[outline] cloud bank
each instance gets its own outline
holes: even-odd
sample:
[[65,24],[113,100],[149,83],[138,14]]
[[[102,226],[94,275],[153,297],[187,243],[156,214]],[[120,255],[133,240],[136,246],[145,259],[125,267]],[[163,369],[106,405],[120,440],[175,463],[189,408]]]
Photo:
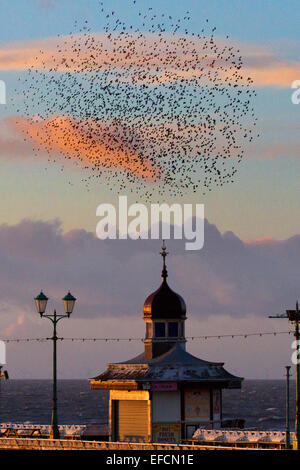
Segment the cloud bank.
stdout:
[[[59,221],[47,222],[25,220],[14,226],[0,225],[0,295],[3,311],[12,301],[21,315],[34,309],[33,298],[42,288],[51,299],[61,299],[68,289],[77,297],[76,318],[103,318],[141,317],[143,303],[148,294],[160,285],[161,260],[159,254],[161,241],[141,240],[99,240],[91,233],[81,230],[63,233]],[[299,293],[300,263],[300,235],[281,241],[265,239],[245,243],[229,231],[222,235],[217,228],[206,221],[204,248],[198,252],[186,252],[182,241],[168,241],[168,255],[169,285],[186,299],[189,317],[202,320],[211,316],[226,315],[233,318],[246,318],[250,316],[265,317],[270,314],[282,312],[286,308],[293,307]]]

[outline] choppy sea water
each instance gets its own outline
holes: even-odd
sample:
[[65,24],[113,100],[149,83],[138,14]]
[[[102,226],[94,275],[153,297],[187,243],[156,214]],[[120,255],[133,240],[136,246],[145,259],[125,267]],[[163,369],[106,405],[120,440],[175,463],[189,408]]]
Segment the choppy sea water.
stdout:
[[[223,390],[223,412],[224,418],[238,417],[246,420],[245,427],[263,430],[285,430],[285,380],[245,380],[241,390]],[[9,380],[0,382],[0,422],[43,424],[49,424],[51,416],[51,405],[52,387],[51,381],[45,380]],[[58,385],[58,415],[60,424],[99,424],[108,422],[108,391],[90,391],[88,381],[82,380],[59,380]],[[295,382],[291,380],[290,389],[291,403],[290,407],[291,429],[293,428],[295,413]]]
[[[244,380],[241,390],[223,390],[223,417],[239,417],[245,419],[245,428],[254,428],[260,430],[276,430],[285,431],[286,401],[286,384],[285,380]],[[294,430],[295,412],[295,381],[290,381],[290,422],[291,430]]]

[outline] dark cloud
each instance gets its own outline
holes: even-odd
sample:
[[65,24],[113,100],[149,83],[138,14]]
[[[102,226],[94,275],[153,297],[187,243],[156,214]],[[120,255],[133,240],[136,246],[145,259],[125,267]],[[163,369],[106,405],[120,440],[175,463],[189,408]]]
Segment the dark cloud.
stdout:
[[[0,225],[0,293],[2,305],[12,303],[19,308],[20,313],[33,309],[33,298],[41,288],[55,301],[60,300],[69,288],[78,299],[76,313],[77,318],[141,316],[143,303],[147,295],[160,284],[161,261],[159,254],[161,244],[160,240],[99,240],[91,233],[78,229],[64,234],[58,221],[48,222],[25,220],[14,226]],[[238,318],[254,315],[265,317],[269,314],[282,312],[284,308],[293,307],[299,293],[300,265],[300,235],[283,241],[264,240],[254,243],[244,243],[230,231],[222,235],[215,226],[206,222],[204,248],[197,252],[184,251],[184,241],[170,241],[166,244],[170,254],[167,260],[170,286],[183,295],[187,303],[189,316],[195,319],[204,319],[211,315],[228,315]]]

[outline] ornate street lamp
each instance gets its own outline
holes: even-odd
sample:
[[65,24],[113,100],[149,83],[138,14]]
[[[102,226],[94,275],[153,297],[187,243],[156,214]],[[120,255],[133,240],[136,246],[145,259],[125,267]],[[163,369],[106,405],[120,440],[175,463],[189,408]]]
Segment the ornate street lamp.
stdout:
[[55,309],[53,315],[45,314],[48,299],[42,291],[41,291],[39,295],[34,299],[36,304],[37,311],[41,317],[45,317],[52,321],[53,327],[53,334],[52,338],[53,344],[53,387],[52,410],[51,424],[50,439],[60,439],[58,424],[57,411],[57,349],[56,345],[58,337],[57,336],[56,326],[59,320],[63,318],[69,318],[74,308],[76,298],[72,296],[70,292],[62,299],[64,306],[65,312],[66,314],[62,315],[58,315]]
[[285,366],[286,370],[286,446],[285,444],[286,449],[290,449],[290,399],[289,386],[290,372],[291,366]]

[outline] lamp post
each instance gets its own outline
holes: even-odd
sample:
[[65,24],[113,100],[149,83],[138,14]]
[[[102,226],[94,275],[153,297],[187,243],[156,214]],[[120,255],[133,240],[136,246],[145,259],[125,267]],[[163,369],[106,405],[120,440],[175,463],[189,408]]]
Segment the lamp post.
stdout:
[[53,334],[52,338],[53,344],[53,385],[52,408],[51,426],[50,435],[51,439],[60,439],[58,424],[57,411],[57,338],[58,340],[56,327],[59,320],[63,318],[69,317],[73,310],[75,304],[76,298],[72,296],[70,292],[62,299],[63,301],[64,307],[66,314],[61,315],[57,314],[55,309],[53,315],[45,314],[48,299],[42,291],[34,300],[35,300],[37,310],[41,317],[46,317],[52,322],[53,326]]
[[286,414],[286,446],[285,444],[286,449],[290,449],[290,401],[289,384],[290,372],[291,366],[286,366]]
[[288,318],[289,321],[294,324],[295,330],[294,334],[296,341],[296,358],[297,356],[296,365],[296,408],[295,431],[295,439],[292,447],[296,450],[300,450],[300,372],[299,355],[300,351],[299,344],[300,334],[299,329],[300,317],[300,313],[298,305],[298,301],[296,301],[296,310],[286,310],[286,315],[269,316],[269,318]]

